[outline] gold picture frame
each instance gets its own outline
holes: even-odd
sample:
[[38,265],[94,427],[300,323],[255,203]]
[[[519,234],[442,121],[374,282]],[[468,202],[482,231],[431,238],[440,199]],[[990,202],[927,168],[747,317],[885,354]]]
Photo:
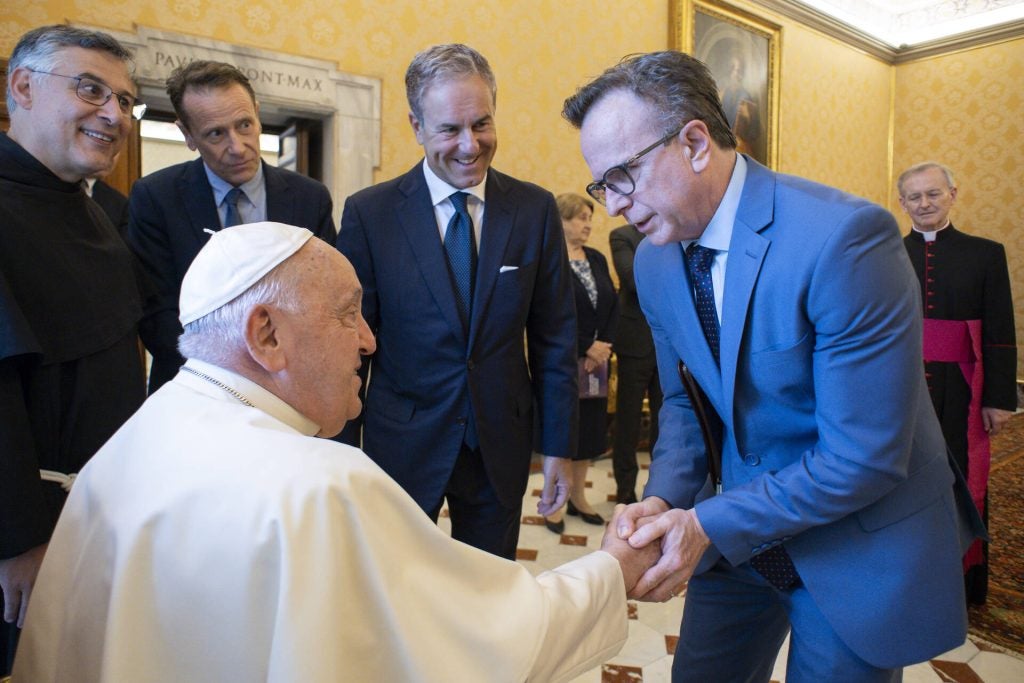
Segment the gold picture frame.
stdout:
[[675,49],[686,52],[706,63],[718,83],[723,107],[737,137],[738,149],[770,168],[776,169],[778,161],[781,26],[747,11],[718,0],[672,0],[670,45]]

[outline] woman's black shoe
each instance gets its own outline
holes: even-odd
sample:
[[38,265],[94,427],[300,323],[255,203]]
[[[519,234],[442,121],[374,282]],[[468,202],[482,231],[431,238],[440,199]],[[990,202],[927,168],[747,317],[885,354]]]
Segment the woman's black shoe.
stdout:
[[565,526],[564,519],[556,522],[551,521],[545,518],[545,525],[548,530],[552,532],[560,535],[564,532]]
[[583,513],[577,509],[575,505],[569,500],[567,507],[567,513],[572,516],[580,516],[582,520],[586,523],[594,525],[604,525],[605,521],[601,515],[594,513]]

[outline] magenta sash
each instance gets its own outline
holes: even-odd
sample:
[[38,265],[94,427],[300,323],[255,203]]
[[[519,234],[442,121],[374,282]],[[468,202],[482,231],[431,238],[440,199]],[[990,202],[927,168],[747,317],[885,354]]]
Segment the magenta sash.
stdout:
[[[968,462],[967,483],[971,496],[979,511],[984,511],[984,501],[990,469],[990,445],[989,436],[985,429],[981,413],[983,378],[981,320],[956,321],[925,318],[924,322],[923,345],[924,361],[957,362],[971,391],[971,398],[968,411],[967,438],[968,442]],[[981,542],[976,540],[963,559],[965,569],[983,562]]]

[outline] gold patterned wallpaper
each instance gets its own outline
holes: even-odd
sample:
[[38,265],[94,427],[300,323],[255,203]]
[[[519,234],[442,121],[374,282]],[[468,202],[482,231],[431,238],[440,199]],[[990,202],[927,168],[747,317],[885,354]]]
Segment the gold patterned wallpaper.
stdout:
[[[415,52],[430,44],[457,41],[474,45],[489,58],[498,80],[499,147],[495,167],[558,192],[581,191],[590,177],[579,153],[577,134],[560,118],[561,102],[577,87],[625,54],[666,48],[669,44],[669,0],[643,0],[629,4],[627,11],[596,11],[592,0],[438,0],[428,3],[411,0],[367,3],[362,0],[29,0],[7,3],[0,24],[0,54],[9,54],[20,34],[33,26],[67,20],[129,32],[137,24],[282,52],[336,61],[340,70],[382,79],[382,164],[375,177],[379,181],[402,173],[422,157],[408,125],[403,79],[405,67]],[[1022,83],[1024,79],[1024,39],[893,66],[745,0],[732,3],[782,26],[779,169],[840,187],[887,206],[906,225],[891,187],[898,170],[925,157],[945,161],[958,172],[961,195],[953,217],[967,230],[999,240],[1007,246],[1017,303],[1024,301],[1024,237],[1015,228],[1024,224],[1024,203],[1017,194],[1024,183],[1024,147],[1021,143]],[[620,223],[598,211],[590,244],[608,253],[607,232]],[[1024,343],[1024,306],[1017,304],[1018,336]]]
[[[403,72],[415,53],[426,46],[444,42],[464,42],[477,48],[488,58],[498,80],[497,117],[499,144],[494,164],[497,169],[543,186],[556,194],[568,191],[583,193],[590,177],[579,151],[577,134],[560,116],[563,100],[581,84],[627,53],[664,49],[667,35],[667,0],[633,2],[627,12],[594,11],[599,7],[589,0],[436,0],[429,2],[402,0],[374,3],[357,0],[32,0],[6,3],[0,25],[0,53],[9,55],[21,33],[36,25],[67,21],[131,32],[134,24],[213,38],[227,42],[338,62],[339,70],[382,79],[382,162],[375,179],[384,180],[404,172],[423,157],[408,124]],[[608,253],[608,232],[623,222],[597,213],[590,244]]]

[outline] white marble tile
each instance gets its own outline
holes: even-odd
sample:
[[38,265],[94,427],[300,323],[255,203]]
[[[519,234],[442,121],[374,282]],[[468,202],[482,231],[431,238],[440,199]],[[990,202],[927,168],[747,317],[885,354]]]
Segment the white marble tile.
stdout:
[[629,620],[629,637],[619,654],[610,661],[614,663],[637,667],[642,667],[666,656],[664,636],[641,622],[634,620]]
[[924,662],[903,668],[903,683],[943,683],[944,679],[936,672],[928,662]]
[[636,602],[638,619],[663,635],[678,635],[685,599],[681,597],[671,599],[665,603]]
[[993,652],[981,651],[969,663],[973,671],[986,683],[1021,683],[1024,679],[1024,659],[1019,659],[1007,654]]
[[980,652],[978,648],[971,640],[966,640],[962,645],[934,658],[938,660],[967,663]]
[[671,683],[671,670],[673,659],[671,655],[667,655],[643,667],[643,683]]

